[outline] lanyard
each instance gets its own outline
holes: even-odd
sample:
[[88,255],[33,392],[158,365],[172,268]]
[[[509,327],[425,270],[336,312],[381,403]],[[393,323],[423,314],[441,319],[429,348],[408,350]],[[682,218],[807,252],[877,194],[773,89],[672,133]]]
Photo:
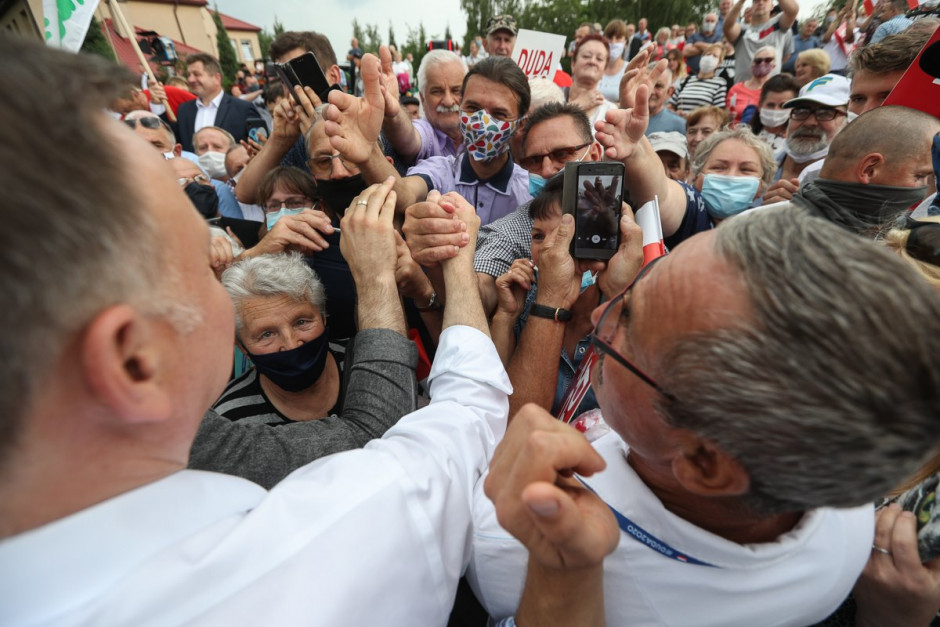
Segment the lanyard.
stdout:
[[[613,513],[621,530],[637,541],[651,549],[665,556],[683,563],[718,568],[714,565],[680,552],[648,532],[639,525],[621,513],[605,501],[608,507]],[[582,485],[600,498],[596,491],[592,488],[579,476],[574,476]]]

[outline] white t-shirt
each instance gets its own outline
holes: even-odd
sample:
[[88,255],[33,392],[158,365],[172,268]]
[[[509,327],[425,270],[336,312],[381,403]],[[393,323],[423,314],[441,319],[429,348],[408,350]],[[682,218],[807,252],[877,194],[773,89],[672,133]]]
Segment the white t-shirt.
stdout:
[[382,437],[358,449],[322,458],[292,473],[269,492],[241,478],[186,469],[44,526],[0,541],[0,623],[19,625],[445,625],[461,572],[470,556],[471,495],[504,428],[511,386],[493,345],[487,336],[466,326],[445,329],[432,369],[431,404],[405,417]]
[[[619,547],[604,561],[604,587],[607,624],[638,626],[742,627],[813,624],[828,616],[847,597],[870,554],[874,527],[873,506],[850,509],[818,509],[807,513],[794,529],[770,543],[739,545],[703,530],[668,511],[626,462],[627,445],[612,431],[593,443],[607,463],[607,469],[586,481],[609,504],[653,536],[680,551],[717,567],[694,565],[666,557],[622,532]],[[485,608],[496,618],[512,615],[517,608],[524,581],[527,559],[526,549],[497,524],[493,506],[483,493],[480,481],[474,497],[474,542],[468,580]]]

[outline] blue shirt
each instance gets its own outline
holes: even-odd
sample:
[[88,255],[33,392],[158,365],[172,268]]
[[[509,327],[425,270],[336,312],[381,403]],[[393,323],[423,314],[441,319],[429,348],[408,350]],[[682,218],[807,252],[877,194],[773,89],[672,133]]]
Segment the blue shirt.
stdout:
[[816,36],[811,36],[805,40],[800,36],[793,37],[793,52],[783,66],[782,71],[793,73],[795,72],[795,64],[799,55],[802,51],[823,47]]
[[[714,32],[709,36],[705,36],[700,32],[696,32],[687,39],[686,45],[698,43],[720,43],[722,36],[721,24],[718,24]],[[685,59],[689,74],[697,74],[699,70],[699,66],[701,55],[695,55]]]
[[648,128],[645,134],[648,136],[652,133],[657,132],[679,132],[684,136],[686,133],[686,122],[684,118],[669,110],[664,106],[660,113],[650,117],[649,121]]
[[684,182],[677,182],[685,189],[687,205],[684,216],[677,231],[671,236],[664,237],[664,242],[667,248],[671,250],[685,240],[700,232],[706,231],[714,227],[710,217],[707,212],[704,201],[699,191]]
[[913,21],[902,15],[898,15],[890,20],[879,25],[875,32],[871,38],[870,43],[877,43],[884,39],[885,37],[899,33],[909,27]]
[[420,162],[408,170],[408,176],[416,175],[424,179],[429,191],[435,189],[443,194],[454,190],[472,204],[484,225],[507,215],[523,204],[533,199],[528,189],[528,172],[517,165],[509,157],[506,164],[496,175],[485,181],[480,180],[472,168],[467,153],[463,152],[457,156],[441,156],[431,157]]

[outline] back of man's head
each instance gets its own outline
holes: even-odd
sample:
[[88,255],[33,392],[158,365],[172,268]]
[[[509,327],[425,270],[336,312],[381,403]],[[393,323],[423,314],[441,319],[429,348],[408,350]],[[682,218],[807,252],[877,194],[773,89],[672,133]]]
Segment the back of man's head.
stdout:
[[790,205],[756,212],[726,221],[716,230],[715,251],[736,271],[752,305],[747,319],[729,320],[725,328],[681,336],[667,351],[659,383],[676,397],[659,401],[666,423],[705,437],[741,464],[751,480],[744,501],[752,511],[767,514],[802,511],[821,506],[857,506],[888,492],[898,481],[918,467],[935,448],[940,427],[940,296],[906,263],[878,246]]
[[510,89],[517,97],[519,117],[525,115],[529,108],[531,97],[528,80],[525,75],[516,63],[507,57],[491,56],[476,63],[468,72],[464,79],[463,90],[465,94],[468,80],[475,75],[503,85]]
[[275,60],[280,60],[288,53],[295,49],[301,49],[314,53],[322,70],[325,74],[330,67],[337,64],[336,54],[329,40],[322,34],[312,31],[286,31],[277,36],[272,42],[269,49],[270,56]]
[[931,150],[932,138],[940,129],[940,120],[928,114],[902,106],[882,106],[864,113],[842,129],[833,140],[819,176],[831,180],[857,182],[857,167],[862,158],[873,153],[880,153],[884,158],[885,162],[895,167],[906,161],[918,160]]
[[[4,165],[3,213],[6,222],[0,232],[0,289],[5,303],[0,310],[0,324],[7,330],[0,338],[0,350],[4,356],[0,372],[0,459],[10,460],[10,451],[41,390],[47,393],[52,371],[71,335],[103,307],[140,298],[142,287],[157,285],[160,253],[154,243],[153,226],[125,172],[122,156],[111,143],[108,124],[116,124],[102,112],[109,102],[125,90],[130,74],[98,57],[68,54],[12,36],[0,37],[0,57],[17,61],[0,64],[0,88],[6,95],[0,102],[0,112],[8,127],[0,147],[0,160]],[[40,128],[55,150],[37,150],[35,131]]]

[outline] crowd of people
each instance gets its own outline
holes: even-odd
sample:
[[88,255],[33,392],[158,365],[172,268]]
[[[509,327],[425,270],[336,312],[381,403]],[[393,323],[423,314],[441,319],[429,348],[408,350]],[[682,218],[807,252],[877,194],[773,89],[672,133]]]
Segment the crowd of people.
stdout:
[[[571,74],[530,80],[511,58],[520,26],[512,15],[494,15],[463,54],[434,48],[417,65],[390,46],[370,55],[352,39],[346,74],[329,39],[315,31],[283,31],[269,47],[276,64],[313,52],[331,89],[328,95],[241,69],[227,93],[218,60],[204,53],[186,58],[185,80],[149,85],[107,62],[0,36],[0,78],[10,132],[0,150],[6,170],[0,284],[8,297],[0,438],[0,624],[120,624],[661,625],[926,625],[940,622],[940,324],[939,119],[915,108],[882,104],[933,34],[940,19],[907,17],[905,0],[879,0],[870,16],[851,6],[799,21],[797,0],[723,0],[701,20],[652,30],[646,18],[579,24],[570,43]],[[584,214],[616,243],[601,260],[575,253]],[[565,172],[602,163],[623,173],[585,183],[586,194],[571,194]],[[54,152],[38,148],[34,132],[48,131]]]

